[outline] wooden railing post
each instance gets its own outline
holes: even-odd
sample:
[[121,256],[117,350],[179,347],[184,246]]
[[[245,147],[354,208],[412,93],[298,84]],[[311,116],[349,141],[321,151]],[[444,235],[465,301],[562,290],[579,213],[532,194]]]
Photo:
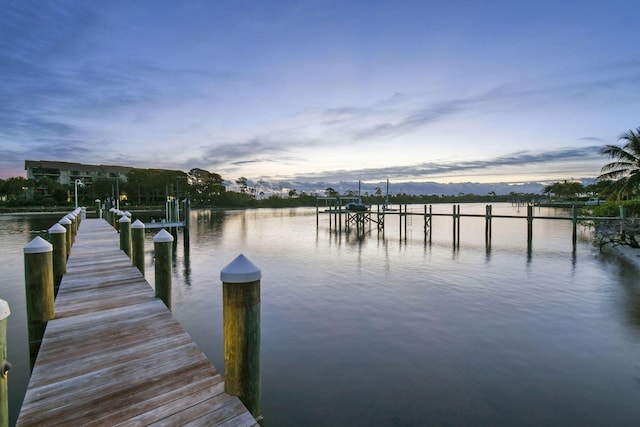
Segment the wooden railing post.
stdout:
[[131,250],[131,256],[132,264],[137,267],[144,277],[145,270],[144,261],[144,244],[145,228],[145,224],[138,219],[131,224],[131,241],[132,245]]
[[132,244],[131,235],[131,221],[129,217],[124,215],[119,218],[118,222],[119,222],[120,235],[119,237],[120,249],[124,251],[127,256],[131,257],[131,248]]
[[7,319],[10,314],[9,304],[4,300],[0,299],[0,427],[9,427],[8,404],[8,372],[11,366],[7,359],[7,337],[6,333],[7,329]]
[[174,239],[172,235],[164,229],[163,229],[153,237],[155,257],[155,296],[161,299],[170,310],[171,308],[172,267],[172,248]]
[[24,248],[25,285],[29,343],[31,365],[32,369],[40,346],[47,322],[54,317],[54,304],[52,246],[49,242],[38,236],[28,243]]
[[223,283],[223,315],[225,391],[232,395],[238,396],[257,421],[262,423],[260,359],[260,290],[261,270],[243,255],[240,255],[222,269],[220,276]]
[[66,272],[67,250],[66,228],[57,222],[51,227],[48,230],[50,240],[53,246],[53,266],[54,288],[54,297],[57,295],[58,289],[63,276]]

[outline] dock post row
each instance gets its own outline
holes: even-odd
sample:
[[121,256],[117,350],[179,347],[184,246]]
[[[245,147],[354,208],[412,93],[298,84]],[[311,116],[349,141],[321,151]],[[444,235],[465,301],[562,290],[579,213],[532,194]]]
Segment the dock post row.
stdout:
[[[231,381],[225,381],[199,350],[197,366],[202,366],[204,377],[189,375],[171,375],[173,385],[159,386],[157,369],[163,368],[147,361],[149,357],[160,358],[159,352],[176,353],[176,358],[187,363],[185,351],[195,346],[184,332],[170,340],[185,342],[177,347],[163,345],[149,334],[169,335],[179,326],[170,314],[171,294],[172,236],[163,228],[154,239],[156,266],[163,262],[166,271],[156,272],[156,297],[143,275],[144,259],[138,267],[133,258],[144,258],[144,224],[136,220],[129,253],[125,253],[126,239],[122,240],[128,217],[120,217],[120,237],[114,233],[112,238],[118,251],[100,249],[108,243],[103,232],[98,243],[91,241],[101,222],[98,218],[80,246],[69,259],[62,250],[56,257],[65,258],[67,270],[60,283],[60,294],[54,306],[54,271],[59,272],[64,267],[54,267],[54,245],[37,236],[24,247],[26,291],[32,376],[18,420],[18,426],[42,425],[52,421],[73,424],[99,420],[111,422],[118,419],[143,424],[158,420],[175,426],[192,422],[196,425],[236,425],[257,426],[263,424],[260,379],[260,270],[242,254],[221,272],[224,296],[225,366]],[[8,307],[0,299],[0,353],[2,365],[0,387],[0,407],[6,416],[6,373],[11,365],[7,362],[3,326],[9,313]],[[114,353],[110,369],[136,371],[114,377],[100,373],[106,366],[90,360],[99,345],[102,359]],[[48,237],[67,250],[66,233],[54,226]],[[140,340],[119,344],[115,340],[117,335],[129,336],[142,327],[150,331],[140,335]],[[154,314],[159,308],[135,308],[155,301],[162,301],[166,315]],[[151,318],[163,317],[172,326],[144,326]],[[107,327],[111,332],[86,332],[87,338],[78,337],[79,331]],[[72,229],[80,224],[81,216],[65,215]],[[118,311],[129,312],[139,312],[140,319],[117,315]],[[63,369],[51,369],[56,361],[61,356],[66,362]],[[171,373],[193,368],[173,363]],[[88,389],[79,384],[96,375]],[[120,389],[126,390],[126,402],[118,399]],[[148,402],[135,400],[157,392]],[[89,389],[101,390],[104,395],[92,395]],[[148,388],[135,383],[150,380]],[[53,327],[51,342],[48,337],[48,327]],[[114,288],[128,288],[126,295]],[[99,322],[88,320],[94,316],[104,320]],[[65,390],[51,387],[59,382]],[[117,257],[128,258],[128,262],[116,261]],[[155,350],[144,350],[146,345],[153,345]],[[0,427],[7,422],[0,415]],[[80,322],[92,322],[84,326],[74,324]],[[99,336],[110,336],[107,343]],[[143,367],[151,372],[145,373],[138,371]],[[146,407],[150,405],[159,405],[155,410]],[[195,404],[190,400],[202,395]],[[141,348],[139,356],[132,348]],[[194,393],[194,387],[206,387]],[[109,216],[108,222],[114,221],[115,215]],[[111,322],[105,318],[115,316]],[[55,317],[60,308],[60,318]]]

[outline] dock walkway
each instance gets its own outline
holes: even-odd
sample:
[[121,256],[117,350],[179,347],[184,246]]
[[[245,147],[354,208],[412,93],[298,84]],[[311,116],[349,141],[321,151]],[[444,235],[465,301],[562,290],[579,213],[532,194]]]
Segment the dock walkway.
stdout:
[[258,424],[239,399],[224,392],[224,379],[175,319],[160,299],[155,298],[153,289],[119,247],[118,234],[104,219],[85,219],[81,223],[55,303],[55,318],[48,322],[16,426],[77,425],[131,426],[135,425],[254,426]]

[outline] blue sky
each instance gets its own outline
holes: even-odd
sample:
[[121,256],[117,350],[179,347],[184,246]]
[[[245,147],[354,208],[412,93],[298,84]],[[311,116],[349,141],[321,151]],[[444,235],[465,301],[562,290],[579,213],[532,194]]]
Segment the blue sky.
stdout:
[[5,1],[0,16],[0,178],[24,175],[24,160],[51,160],[187,170],[196,167],[219,173],[230,181],[242,176],[280,186],[303,187],[303,183],[380,182],[389,179],[398,185],[420,182],[445,183],[524,183],[596,177],[606,160],[598,151],[605,144],[615,144],[622,133],[640,126],[640,3],[632,1],[331,1]]

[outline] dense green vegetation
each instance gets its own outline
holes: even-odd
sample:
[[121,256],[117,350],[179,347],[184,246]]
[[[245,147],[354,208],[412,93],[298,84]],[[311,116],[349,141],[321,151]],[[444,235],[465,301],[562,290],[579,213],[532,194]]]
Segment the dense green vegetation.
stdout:
[[619,140],[625,142],[622,147],[614,145],[606,145],[601,152],[614,160],[603,166],[601,172],[603,173],[597,178],[600,180],[610,180],[613,182],[612,193],[614,193],[617,199],[630,199],[638,197],[640,189],[640,127],[635,130],[630,130],[619,137]]

